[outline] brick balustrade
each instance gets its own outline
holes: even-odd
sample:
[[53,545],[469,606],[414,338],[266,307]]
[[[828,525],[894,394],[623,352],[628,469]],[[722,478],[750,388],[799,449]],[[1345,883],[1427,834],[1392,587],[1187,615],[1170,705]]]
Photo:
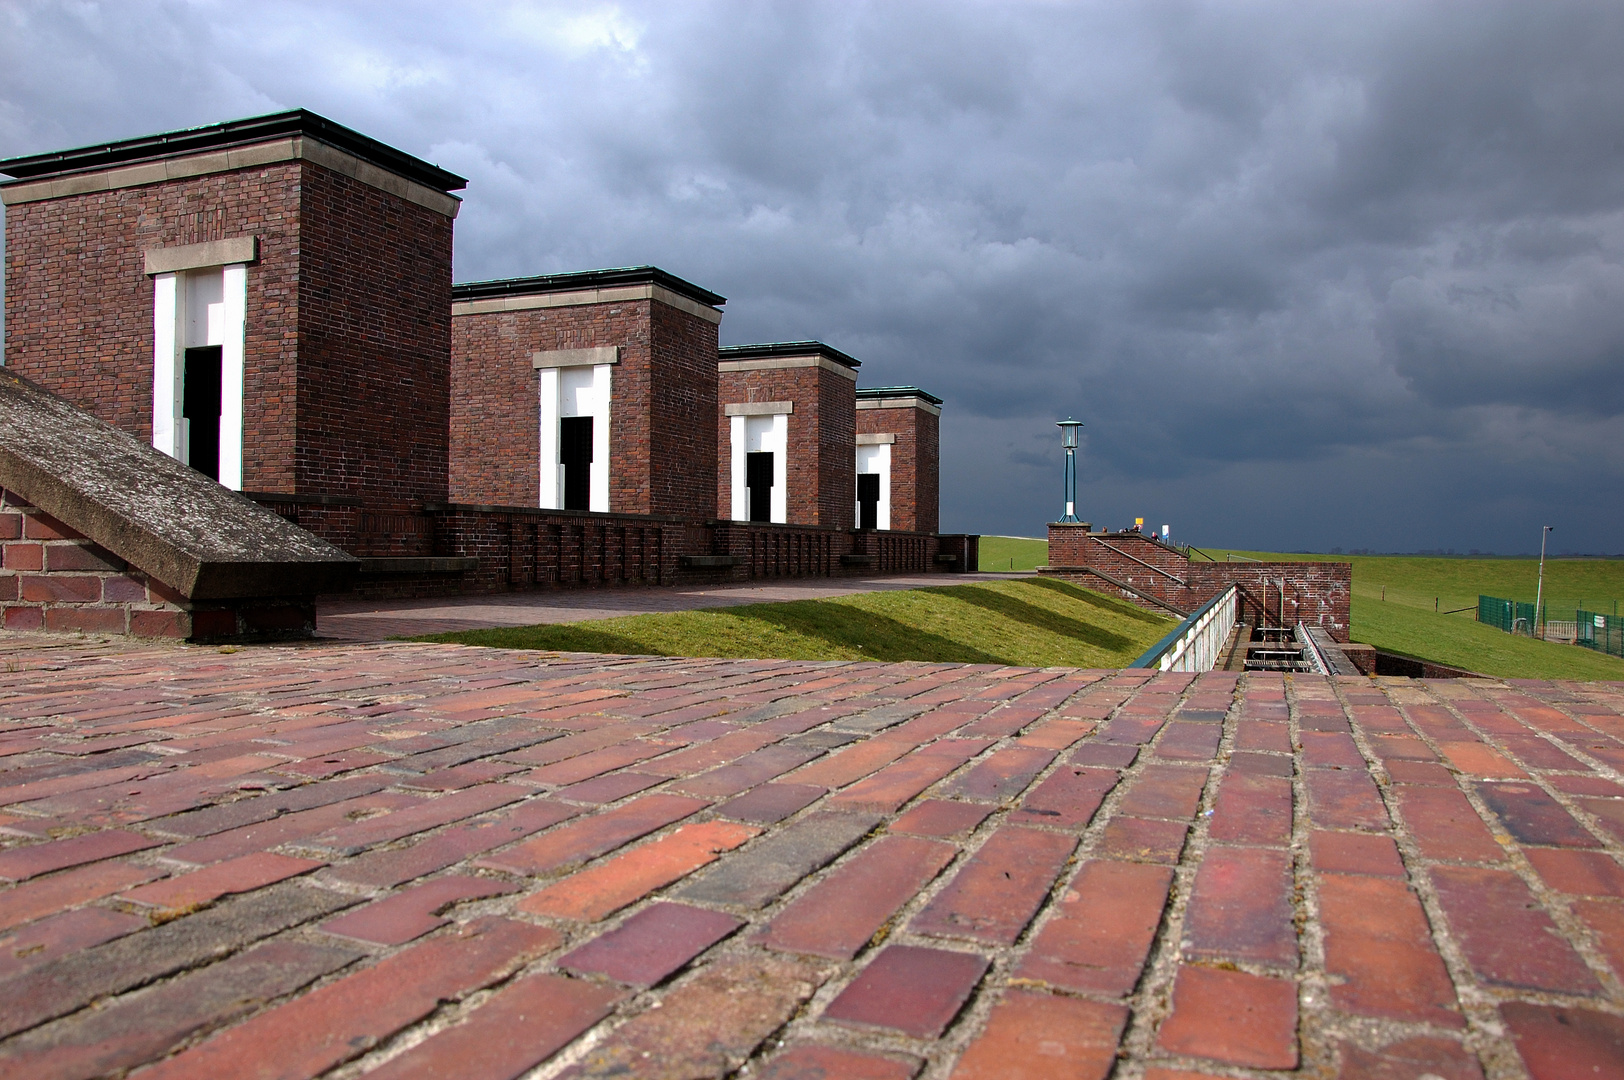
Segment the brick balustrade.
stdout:
[[34,641],[0,670],[0,981],[0,1072],[15,1076],[316,1077],[659,1076],[1054,1078],[1263,1076],[1326,1078],[1615,1076],[1624,1058],[1624,684],[1341,678],[539,655],[423,645],[265,647],[235,652]]

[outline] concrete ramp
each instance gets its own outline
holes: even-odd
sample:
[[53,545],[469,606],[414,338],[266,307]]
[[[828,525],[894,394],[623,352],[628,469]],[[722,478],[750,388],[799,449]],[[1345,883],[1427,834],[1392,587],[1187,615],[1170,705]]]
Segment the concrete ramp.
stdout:
[[[200,604],[216,611],[246,601],[309,601],[317,594],[346,588],[359,560],[198,472],[13,373],[0,369],[0,487],[11,494],[7,505],[25,515],[26,524],[8,527],[7,541],[40,543],[7,559],[6,569],[51,578],[47,583],[11,588],[22,601],[30,590],[41,604],[65,596],[76,602],[92,602],[84,582],[69,590],[53,573],[117,572],[161,583],[164,598],[188,609]],[[52,543],[82,544],[86,539],[102,551],[69,559],[65,549],[52,558]],[[118,591],[105,589],[96,602],[106,603]]]

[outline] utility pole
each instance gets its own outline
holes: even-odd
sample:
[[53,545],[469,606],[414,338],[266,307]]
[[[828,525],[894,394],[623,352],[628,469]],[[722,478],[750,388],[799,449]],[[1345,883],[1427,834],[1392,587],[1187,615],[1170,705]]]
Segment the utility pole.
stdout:
[[1554,531],[1554,526],[1545,525],[1542,530],[1541,552],[1540,557],[1533,630],[1536,637],[1542,637],[1540,630],[1543,623],[1542,596],[1543,578],[1543,571],[1546,549],[1546,542],[1549,532]]

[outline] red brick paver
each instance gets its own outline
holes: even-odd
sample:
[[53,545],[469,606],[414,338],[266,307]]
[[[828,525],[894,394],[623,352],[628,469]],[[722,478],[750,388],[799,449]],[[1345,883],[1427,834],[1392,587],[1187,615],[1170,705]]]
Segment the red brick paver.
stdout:
[[211,649],[12,637],[0,701],[0,1077],[93,1076],[566,1076],[1137,1077],[1178,1080],[1258,1075],[1469,1080],[1624,1074],[1624,685],[1038,670],[988,666],[625,658],[394,644]]

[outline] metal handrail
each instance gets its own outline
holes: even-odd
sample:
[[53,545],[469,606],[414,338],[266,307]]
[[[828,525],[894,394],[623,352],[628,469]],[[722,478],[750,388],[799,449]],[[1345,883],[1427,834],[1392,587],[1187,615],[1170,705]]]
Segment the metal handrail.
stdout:
[[1095,536],[1090,536],[1091,540],[1100,543],[1115,553],[1127,558],[1155,572],[1165,576],[1184,587],[1188,587],[1187,582],[1164,570],[1150,563],[1140,559],[1106,542],[1102,538]]
[[[1136,669],[1153,668],[1160,670],[1210,670],[1222,649],[1223,640],[1232,628],[1239,595],[1238,586],[1232,585],[1210,599],[1128,666]],[[1216,627],[1221,636],[1204,657],[1198,647],[1188,666],[1183,665],[1186,656],[1205,639],[1212,637],[1213,624],[1221,619],[1227,610],[1227,624]]]

